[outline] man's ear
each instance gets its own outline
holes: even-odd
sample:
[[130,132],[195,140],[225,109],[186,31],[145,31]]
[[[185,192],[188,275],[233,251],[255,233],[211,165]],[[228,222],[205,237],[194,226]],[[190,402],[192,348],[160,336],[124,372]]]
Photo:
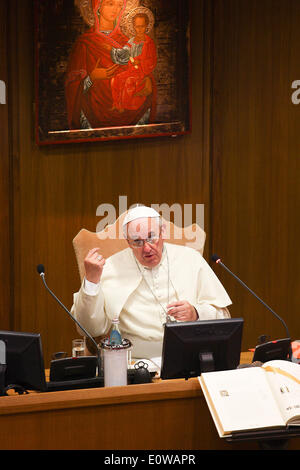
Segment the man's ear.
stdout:
[[129,243],[128,239],[126,239],[126,241],[128,245],[128,248],[129,246],[132,250],[132,247]]
[[161,232],[163,240],[164,238],[168,238],[166,236],[166,225],[164,222],[161,227]]

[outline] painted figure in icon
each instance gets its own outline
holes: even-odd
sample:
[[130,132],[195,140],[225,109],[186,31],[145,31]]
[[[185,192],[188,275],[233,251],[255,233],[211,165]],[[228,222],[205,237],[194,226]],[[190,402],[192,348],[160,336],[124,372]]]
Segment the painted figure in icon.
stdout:
[[156,48],[154,42],[145,32],[149,26],[149,16],[145,13],[137,13],[132,19],[132,28],[135,34],[121,50],[112,48],[111,55],[115,63],[122,63],[122,60],[127,61],[127,68],[122,72],[114,76],[111,80],[111,84],[113,100],[113,109],[117,109],[121,113],[128,109],[137,110],[143,105],[146,99],[145,93],[145,89],[150,92],[153,90],[152,85],[153,82],[152,73],[155,68],[157,59],[156,54]]
[[[139,16],[138,14],[148,9],[141,7],[135,8],[126,13],[126,6],[127,0],[90,0],[90,29],[77,39],[70,54],[65,84],[65,90],[69,125],[70,129],[92,129],[104,127],[119,127],[151,122],[154,117],[156,101],[156,87],[153,73],[156,63],[156,55],[154,42],[146,33],[149,29],[149,15]],[[133,37],[131,39],[121,31],[121,21],[128,24],[132,24]]]

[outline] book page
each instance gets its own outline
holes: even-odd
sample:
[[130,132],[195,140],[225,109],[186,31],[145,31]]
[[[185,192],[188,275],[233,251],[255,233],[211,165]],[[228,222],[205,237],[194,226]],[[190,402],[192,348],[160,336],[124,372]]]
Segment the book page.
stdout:
[[286,423],[296,425],[300,425],[300,365],[292,362],[280,360],[276,360],[272,361],[269,361],[261,367],[266,371],[267,378],[269,381],[276,399],[280,407],[282,415]]
[[226,371],[203,373],[199,379],[202,389],[207,388],[203,395],[211,397],[209,406],[213,416],[220,436],[234,432],[239,431],[285,426],[285,424],[275,399],[272,393],[264,370],[258,366],[252,368],[238,369]]

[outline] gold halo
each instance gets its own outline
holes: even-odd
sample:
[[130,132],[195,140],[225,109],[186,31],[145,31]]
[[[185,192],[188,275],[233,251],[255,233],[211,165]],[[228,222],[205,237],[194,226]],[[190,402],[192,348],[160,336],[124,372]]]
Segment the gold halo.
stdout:
[[[81,15],[85,23],[89,25],[90,27],[94,26],[95,18],[94,20],[94,15],[92,7],[92,3],[91,0],[74,0],[75,7],[76,6],[79,10]],[[127,0],[124,15],[125,16],[131,9],[139,7],[140,3],[140,0]]]
[[149,34],[152,29],[154,25],[154,18],[153,14],[148,8],[144,7],[139,7],[132,9],[126,16],[124,15],[121,21],[120,26],[120,27],[122,31],[127,37],[131,37],[136,35],[136,33],[133,26],[133,19],[136,15],[141,13],[147,15],[148,19],[149,19],[149,23],[146,30],[146,34]]
[[140,0],[127,0],[125,9],[124,14],[125,17],[130,11],[131,10],[136,8],[140,6]]

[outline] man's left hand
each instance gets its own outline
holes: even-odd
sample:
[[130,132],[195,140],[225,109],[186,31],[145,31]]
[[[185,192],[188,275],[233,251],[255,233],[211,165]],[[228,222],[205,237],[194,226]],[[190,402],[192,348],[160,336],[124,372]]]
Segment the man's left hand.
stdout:
[[171,303],[166,307],[170,310],[168,310],[168,314],[176,319],[176,320],[181,321],[194,321],[198,320],[198,315],[196,310],[188,301],[184,300],[181,301],[178,301]]

